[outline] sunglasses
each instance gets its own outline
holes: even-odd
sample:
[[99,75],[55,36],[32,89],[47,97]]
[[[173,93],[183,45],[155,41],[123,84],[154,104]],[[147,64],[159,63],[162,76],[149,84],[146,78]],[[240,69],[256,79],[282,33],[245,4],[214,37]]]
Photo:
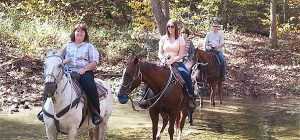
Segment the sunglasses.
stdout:
[[168,24],[167,28],[175,28],[175,26],[174,25],[170,26]]
[[217,26],[212,26],[215,27],[219,27]]

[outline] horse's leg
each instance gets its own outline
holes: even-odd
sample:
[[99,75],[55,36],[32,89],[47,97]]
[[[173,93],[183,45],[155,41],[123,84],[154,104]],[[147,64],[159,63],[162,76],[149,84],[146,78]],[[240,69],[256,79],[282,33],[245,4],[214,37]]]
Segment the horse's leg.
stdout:
[[177,134],[179,130],[180,126],[180,121],[182,120],[180,120],[182,116],[181,112],[179,112],[177,118],[176,116],[175,123],[176,128],[175,131],[176,129],[175,133]]
[[46,132],[48,139],[49,140],[57,140],[58,138],[58,134],[55,129],[55,128],[51,130],[50,130],[46,128]]
[[194,110],[189,110],[188,114],[189,118],[189,124],[192,125],[193,125],[193,117],[192,117]]
[[218,92],[219,96],[220,104],[222,104],[222,89],[223,91],[222,87],[223,89],[222,85],[222,81],[220,79],[218,82]]
[[200,104],[199,107],[203,108],[203,103],[204,105],[203,100],[203,93],[204,95],[203,91],[200,91],[203,89],[199,89],[198,93],[200,96],[199,95],[200,100]]
[[97,126],[99,126],[99,130],[97,131],[96,129],[96,132],[99,132],[98,136],[99,140],[104,140],[105,138],[105,136],[107,128],[107,122],[104,122],[104,121]]
[[211,106],[215,106],[215,101],[214,100],[216,92],[215,90],[216,88],[216,84],[215,83],[211,85],[211,89],[210,100]]
[[92,129],[89,129],[88,133],[90,140],[96,140],[94,138],[95,128],[90,128]]
[[173,140],[174,130],[174,126],[177,115],[178,117],[178,112],[176,111],[175,113],[175,111],[169,114],[169,126],[168,131],[170,139],[171,140]]
[[[54,120],[51,118],[49,118],[44,115],[45,126],[46,128],[46,133],[48,140],[57,140],[58,138],[58,133],[56,132],[56,128],[54,124]],[[49,123],[48,120],[51,119],[51,120]]]
[[71,126],[68,132],[68,136],[69,140],[76,140],[77,134],[77,130],[78,128],[74,126]]
[[159,113],[152,108],[149,110],[149,112],[152,122],[152,139],[155,140],[156,140],[156,137],[160,137],[161,136],[157,136],[158,126],[159,117]]
[[[186,110],[181,111],[180,121],[178,123],[180,124],[178,128],[176,129],[180,131],[179,132],[178,135],[177,140],[180,140],[182,131],[185,123],[185,119],[189,114],[189,112],[191,117],[192,115],[194,110],[190,110],[184,109]],[[192,116],[190,119],[190,122],[192,120]],[[193,125],[191,123],[189,124]]]
[[157,134],[156,139],[159,140],[160,140],[162,134],[164,130],[168,123],[169,118],[168,118],[167,114],[163,114],[165,115],[162,115],[163,123],[163,125],[160,132]]

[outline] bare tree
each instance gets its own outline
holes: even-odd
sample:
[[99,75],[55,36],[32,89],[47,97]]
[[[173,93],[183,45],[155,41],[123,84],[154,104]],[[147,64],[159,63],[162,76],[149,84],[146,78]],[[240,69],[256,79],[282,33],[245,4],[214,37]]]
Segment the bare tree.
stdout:
[[289,14],[289,4],[288,6],[289,0],[283,0],[283,5],[284,3],[283,9],[284,11],[283,16],[284,20],[283,18],[284,22],[285,24],[288,20],[289,16],[288,12]]
[[276,48],[277,46],[277,33],[276,18],[276,4],[277,6],[276,0],[270,0],[270,33],[269,37],[270,47],[272,48]]
[[166,32],[166,27],[165,29],[168,19],[169,21],[169,0],[164,0],[164,5],[163,3],[164,11],[163,13],[161,1],[159,0],[150,0],[153,14],[158,28],[159,28],[159,31],[160,35],[164,35]]

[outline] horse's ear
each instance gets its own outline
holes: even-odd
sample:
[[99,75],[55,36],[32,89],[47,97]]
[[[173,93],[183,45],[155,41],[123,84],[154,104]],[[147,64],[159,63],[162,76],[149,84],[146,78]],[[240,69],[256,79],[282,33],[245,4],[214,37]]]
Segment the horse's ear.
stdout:
[[66,47],[63,48],[63,49],[58,52],[58,56],[59,55],[64,58],[65,58],[66,52]]
[[201,65],[202,67],[201,63],[197,65],[197,69],[200,70],[201,70]]
[[137,56],[136,56],[134,60],[134,64],[137,64],[139,60]]
[[45,47],[46,56],[48,56],[49,52],[50,54],[50,49],[46,46]]

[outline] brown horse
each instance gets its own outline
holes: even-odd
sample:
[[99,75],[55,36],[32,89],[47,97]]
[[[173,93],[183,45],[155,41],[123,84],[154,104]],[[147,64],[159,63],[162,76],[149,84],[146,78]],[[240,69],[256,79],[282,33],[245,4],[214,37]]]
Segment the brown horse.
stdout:
[[[207,52],[196,48],[195,50],[195,54],[194,61],[198,62],[199,63],[207,63],[206,69],[207,73],[206,72],[207,80],[208,85],[209,83],[210,95],[210,102],[211,106],[215,106],[215,97],[216,93],[218,93],[219,94],[220,104],[222,104],[222,82],[220,78],[220,69],[216,62],[214,60],[212,56],[211,52]],[[191,74],[192,78],[192,79],[201,77],[199,76],[200,72],[195,72]],[[217,85],[218,87],[218,92],[216,91]]]
[[[182,93],[183,89],[181,85],[176,81],[171,72],[168,68],[158,66],[154,63],[144,62],[139,61],[137,57],[134,58],[130,58],[124,71],[123,74],[121,85],[118,92],[118,97],[128,96],[132,90],[136,88],[143,82],[151,89],[154,95],[150,101],[152,105],[149,109],[149,113],[152,121],[152,140],[160,139],[160,136],[169,121],[168,132],[171,140],[173,140],[174,129],[174,125],[176,121],[176,129],[179,130],[178,139],[180,139],[181,132],[184,126],[185,120],[188,114],[187,103],[188,105],[188,97]],[[163,126],[159,134],[157,134],[158,130],[159,113],[163,118]]]

